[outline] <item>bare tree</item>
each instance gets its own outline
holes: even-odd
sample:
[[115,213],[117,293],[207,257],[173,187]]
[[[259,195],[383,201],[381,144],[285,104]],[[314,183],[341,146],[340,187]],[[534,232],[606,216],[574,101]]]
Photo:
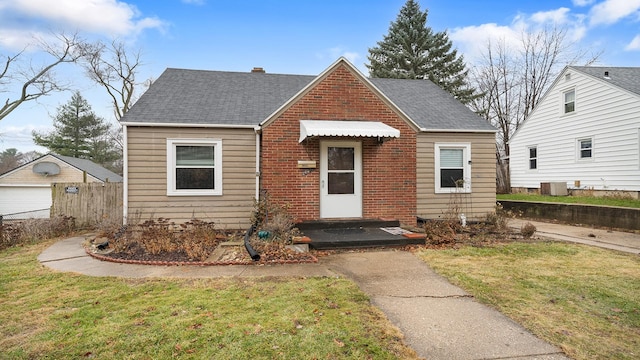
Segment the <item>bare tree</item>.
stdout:
[[119,121],[135,101],[136,79],[138,67],[142,65],[140,59],[140,51],[131,53],[126,50],[125,43],[115,40],[109,45],[99,43],[97,51],[91,52],[87,52],[84,60],[83,65],[89,77],[99,85],[105,88],[111,99],[114,111],[115,118]]
[[4,102],[0,108],[0,121],[24,102],[31,101],[54,92],[65,90],[65,86],[55,77],[54,68],[64,63],[74,63],[84,56],[89,48],[84,41],[75,34],[71,36],[63,34],[56,35],[57,42],[48,42],[44,40],[38,40],[38,47],[43,51],[49,54],[52,58],[49,62],[39,67],[27,66],[20,66],[20,60],[26,56],[25,49],[12,56],[8,56],[0,68],[0,92],[10,92],[10,87],[15,84],[20,84],[18,93],[10,95]]
[[483,95],[471,104],[472,109],[480,114],[498,129],[496,149],[497,167],[497,192],[510,192],[509,166],[508,161],[510,153],[509,142],[511,137],[538,103],[564,66],[582,62],[590,64],[596,61],[600,54],[587,56],[587,49],[577,49],[573,43],[568,41],[566,28],[547,27],[537,31],[522,32],[519,48],[508,47],[505,41],[494,43],[489,42],[481,62],[473,70],[472,75],[475,86]]

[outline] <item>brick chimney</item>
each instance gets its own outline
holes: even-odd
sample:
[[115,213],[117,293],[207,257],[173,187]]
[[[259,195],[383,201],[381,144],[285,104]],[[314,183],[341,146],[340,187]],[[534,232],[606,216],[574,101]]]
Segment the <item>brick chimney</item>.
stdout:
[[250,71],[253,73],[265,73],[265,70],[261,67],[255,67]]

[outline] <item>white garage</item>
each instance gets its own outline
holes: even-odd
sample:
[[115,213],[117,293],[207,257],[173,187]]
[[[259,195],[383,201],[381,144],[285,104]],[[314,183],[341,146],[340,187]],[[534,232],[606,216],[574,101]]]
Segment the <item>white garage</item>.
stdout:
[[51,191],[50,185],[42,185],[40,186],[0,186],[0,214],[11,214],[10,218],[14,219],[35,218],[49,218],[49,210],[52,204]]
[[52,205],[51,184],[56,183],[115,182],[122,182],[122,177],[86,159],[79,159],[50,153],[28,163],[0,175],[0,214],[8,219],[49,218],[49,209]]

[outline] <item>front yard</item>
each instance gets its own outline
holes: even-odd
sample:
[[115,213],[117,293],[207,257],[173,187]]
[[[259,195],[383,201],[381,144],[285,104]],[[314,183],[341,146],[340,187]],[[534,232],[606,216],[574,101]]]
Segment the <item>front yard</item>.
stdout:
[[413,351],[403,345],[401,334],[351,281],[337,278],[289,279],[196,279],[186,280],[168,279],[142,280],[90,277],[68,273],[53,272],[37,262],[36,256],[52,242],[13,248],[0,251],[0,347],[3,359],[79,359],[83,358],[110,359],[278,359],[375,359],[416,358]]
[[[52,271],[37,262],[36,256],[52,242],[15,246],[0,252],[0,346],[3,358],[14,359],[61,358],[138,359],[173,358],[196,359],[202,358],[233,359],[255,358],[416,359],[416,354],[402,343],[402,335],[350,280],[335,278],[253,279],[138,279],[98,278]],[[574,359],[635,359],[640,355],[640,260],[639,256],[584,246],[552,242],[527,240],[505,243],[488,241],[435,249],[417,248],[415,253],[437,271],[472,294],[478,300],[496,308],[544,339],[558,346]]]

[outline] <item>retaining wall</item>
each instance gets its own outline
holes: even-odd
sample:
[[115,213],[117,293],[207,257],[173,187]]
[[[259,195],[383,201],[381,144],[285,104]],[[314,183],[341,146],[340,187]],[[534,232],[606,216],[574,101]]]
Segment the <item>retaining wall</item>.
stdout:
[[640,209],[619,207],[601,206],[574,204],[539,202],[520,201],[510,200],[500,200],[499,202],[505,210],[511,210],[517,212],[521,212],[524,217],[536,219],[546,219],[557,220],[565,222],[633,230],[640,230]]

